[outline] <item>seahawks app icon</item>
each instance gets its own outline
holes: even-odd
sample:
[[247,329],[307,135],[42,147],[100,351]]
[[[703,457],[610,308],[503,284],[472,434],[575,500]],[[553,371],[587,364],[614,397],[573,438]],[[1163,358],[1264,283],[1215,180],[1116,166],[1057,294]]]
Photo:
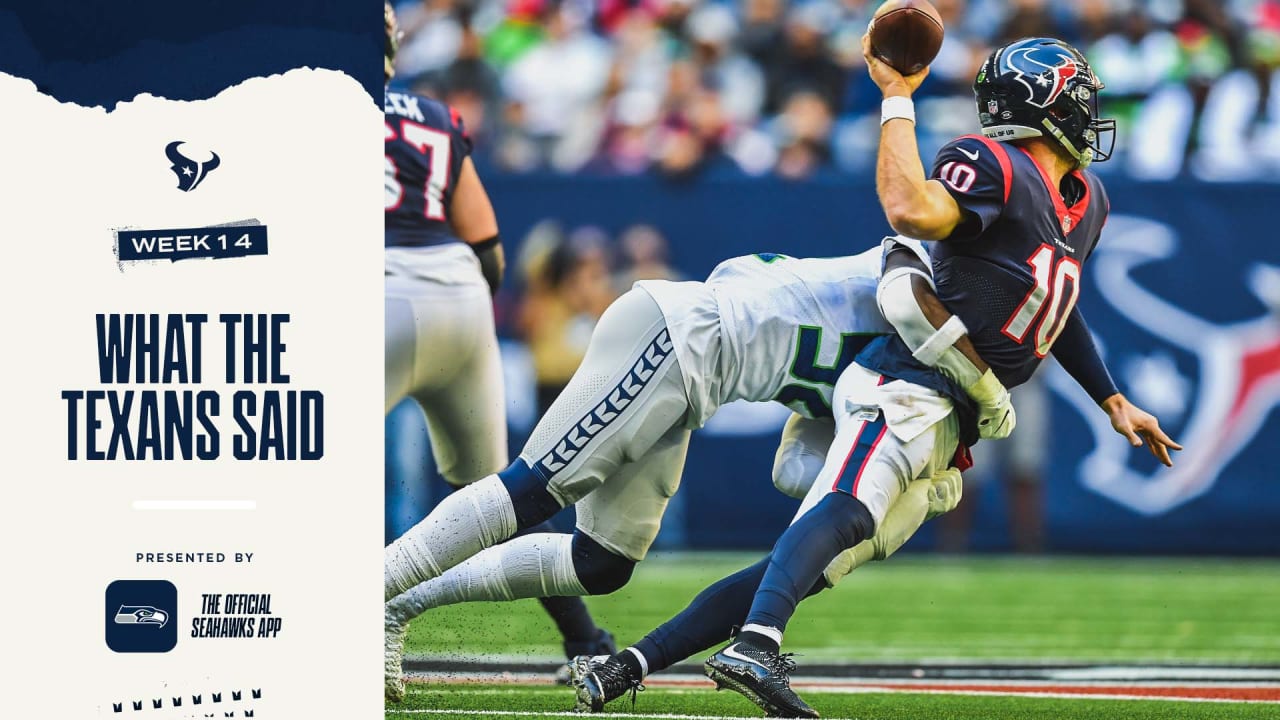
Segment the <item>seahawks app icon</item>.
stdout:
[[122,605],[117,612],[114,620],[115,624],[134,624],[155,625],[162,629],[167,623],[169,616],[165,611],[149,606],[126,606]]
[[114,651],[123,653],[146,652],[168,652],[177,644],[177,624],[172,621],[177,608],[177,590],[171,582],[160,580],[117,580],[109,585],[106,591],[106,643]]

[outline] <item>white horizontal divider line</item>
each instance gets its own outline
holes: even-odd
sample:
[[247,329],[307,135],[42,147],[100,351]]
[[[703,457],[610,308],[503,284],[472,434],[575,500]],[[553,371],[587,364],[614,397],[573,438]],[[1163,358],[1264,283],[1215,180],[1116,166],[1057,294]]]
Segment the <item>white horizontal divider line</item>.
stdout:
[[134,500],[131,507],[136,510],[257,510],[257,504],[255,500],[229,500],[225,499],[215,500],[167,499],[152,499],[150,500]]

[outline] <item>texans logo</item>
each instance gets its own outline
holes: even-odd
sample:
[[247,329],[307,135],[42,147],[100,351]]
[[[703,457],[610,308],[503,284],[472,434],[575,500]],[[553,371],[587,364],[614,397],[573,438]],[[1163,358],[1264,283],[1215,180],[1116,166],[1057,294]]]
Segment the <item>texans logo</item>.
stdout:
[[166,625],[169,618],[169,613],[152,606],[143,606],[121,605],[116,614],[114,620],[115,624],[123,624],[153,625],[161,629]]
[[165,146],[165,153],[171,164],[171,169],[178,178],[178,188],[186,193],[195,189],[207,176],[211,172],[220,165],[220,157],[215,153],[211,153],[211,159],[204,161],[196,161],[186,156],[179,150],[179,146],[183,145],[185,141],[174,141]]
[[1082,69],[1073,57],[1064,51],[1047,47],[1018,48],[1007,54],[1002,60],[1007,71],[1015,74],[1015,79],[1028,90],[1028,103],[1045,109],[1052,104],[1066,88],[1069,81],[1081,73]]
[[[1146,452],[1135,453],[1083,391],[1058,368],[1049,377],[1051,386],[1077,409],[1091,430],[1095,446],[1077,466],[1078,478],[1086,488],[1148,517],[1164,514],[1208,492],[1222,476],[1224,469],[1257,439],[1270,411],[1280,404],[1280,268],[1253,261],[1241,279],[1272,313],[1234,322],[1216,323],[1171,302],[1147,288],[1133,276],[1140,267],[1174,257],[1179,241],[1170,226],[1135,216],[1112,215],[1107,237],[1091,260],[1091,281],[1114,312],[1158,338],[1163,347],[1111,353],[1107,363],[1120,372],[1126,393],[1139,405],[1155,413],[1187,450],[1175,456],[1175,467],[1150,471],[1136,469],[1130,464]],[[1195,358],[1199,377],[1184,377],[1174,356]],[[1210,292],[1187,296],[1204,298]]]
[[1052,78],[1049,95],[1045,105],[1052,103],[1061,93],[1066,87],[1067,81],[1075,77],[1079,72],[1079,66],[1072,58],[1066,57],[1061,63],[1050,69],[1049,73]]

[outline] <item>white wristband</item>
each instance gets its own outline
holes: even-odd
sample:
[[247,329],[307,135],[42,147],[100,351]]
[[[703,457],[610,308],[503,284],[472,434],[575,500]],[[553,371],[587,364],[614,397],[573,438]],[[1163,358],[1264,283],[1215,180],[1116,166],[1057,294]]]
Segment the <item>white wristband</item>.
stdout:
[[954,345],[959,339],[967,334],[967,328],[959,318],[953,315],[912,353],[913,357],[920,362],[932,367],[937,365],[943,353]]
[[890,120],[900,118],[908,120],[915,125],[914,103],[910,97],[898,96],[892,96],[883,99],[881,109],[881,124],[883,125]]

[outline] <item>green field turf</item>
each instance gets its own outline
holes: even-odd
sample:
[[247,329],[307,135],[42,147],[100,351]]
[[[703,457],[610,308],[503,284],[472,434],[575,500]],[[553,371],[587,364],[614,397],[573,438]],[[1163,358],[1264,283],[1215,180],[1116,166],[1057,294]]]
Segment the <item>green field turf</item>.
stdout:
[[[802,654],[801,660],[854,662],[956,660],[1184,662],[1280,664],[1280,561],[1205,559],[950,558],[905,556],[858,570],[837,588],[805,601],[787,632],[787,649]],[[438,609],[420,618],[410,628],[406,650],[411,654],[475,656],[493,654],[551,657],[561,653],[554,627],[534,601],[500,604],[477,603]],[[757,559],[749,555],[654,555],[639,566],[630,584],[615,594],[587,600],[599,623],[613,631],[621,644],[632,642],[683,607],[703,586]]]
[[[963,558],[906,556],[857,571],[837,589],[805,601],[788,631],[786,649],[798,653],[802,676],[805,662],[954,661],[1280,664],[1280,561],[1204,559]],[[1280,704],[1266,704],[937,695],[913,693],[829,694],[803,693],[826,717],[898,720],[995,720],[1101,718],[1280,718]],[[535,601],[504,604],[475,604],[434,610],[412,624],[407,643],[409,654],[479,659],[483,655],[525,656],[538,661],[560,656],[559,639]],[[599,622],[616,633],[621,644],[633,641],[679,609],[706,584],[755,560],[753,555],[655,555],[639,566],[631,583],[617,594],[588,601]],[[520,713],[560,713],[573,705],[567,689],[542,686],[460,686],[428,682],[411,684],[404,710],[461,711],[453,716],[388,711],[387,719],[443,717],[520,717]],[[609,705],[610,712],[625,713],[758,717],[756,708],[736,694],[695,689],[650,688],[633,710],[625,699]],[[476,711],[511,713],[504,715],[472,715]]]
[[[911,694],[838,694],[806,693],[805,698],[826,717],[865,720],[1083,720],[1106,719],[1141,720],[1263,720],[1280,718],[1280,705],[1158,701],[988,697]],[[527,717],[533,712],[544,718],[585,718],[593,716],[565,712],[573,703],[572,693],[564,688],[523,688],[481,687],[448,688],[412,686],[401,711],[388,711],[386,720],[471,717],[501,719]],[[619,713],[686,715],[718,717],[761,717],[763,713],[743,698],[730,692],[659,690],[647,690],[639,695],[634,710],[625,697],[608,706],[608,711]],[[447,708],[460,712],[444,716],[411,711]],[[482,711],[485,715],[465,715],[469,711]]]

